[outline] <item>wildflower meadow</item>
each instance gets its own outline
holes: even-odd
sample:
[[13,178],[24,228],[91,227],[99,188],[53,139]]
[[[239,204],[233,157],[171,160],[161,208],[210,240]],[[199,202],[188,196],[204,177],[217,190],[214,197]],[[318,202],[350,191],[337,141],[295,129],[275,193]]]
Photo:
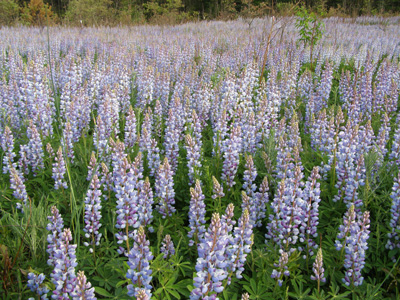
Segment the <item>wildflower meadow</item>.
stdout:
[[250,299],[400,299],[400,17],[317,18],[304,12],[297,17],[269,17],[254,20],[210,21],[171,26],[103,27],[2,27],[0,33],[0,293],[2,299],[169,299],[219,299],[223,300]]

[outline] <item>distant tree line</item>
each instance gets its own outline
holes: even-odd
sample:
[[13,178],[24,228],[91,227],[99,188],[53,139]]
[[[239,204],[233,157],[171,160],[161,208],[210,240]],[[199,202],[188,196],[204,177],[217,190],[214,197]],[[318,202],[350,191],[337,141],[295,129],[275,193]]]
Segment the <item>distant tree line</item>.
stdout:
[[233,19],[238,17],[253,18],[271,14],[283,14],[293,13],[293,6],[305,6],[310,9],[324,12],[328,15],[355,16],[365,14],[372,14],[395,13],[400,12],[400,0],[277,0],[0,0],[0,25],[11,25],[18,24],[41,26],[56,23],[83,26],[90,26],[124,24],[142,24],[146,23],[173,24],[196,20],[215,19]]

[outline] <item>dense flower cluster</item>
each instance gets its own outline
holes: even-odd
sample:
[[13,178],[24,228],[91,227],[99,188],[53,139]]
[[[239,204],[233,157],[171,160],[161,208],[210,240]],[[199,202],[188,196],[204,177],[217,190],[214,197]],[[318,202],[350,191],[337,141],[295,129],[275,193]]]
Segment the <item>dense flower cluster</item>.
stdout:
[[173,172],[169,163],[167,157],[165,157],[163,164],[160,165],[156,179],[156,187],[155,185],[156,193],[156,197],[160,200],[157,207],[158,211],[162,214],[164,218],[167,216],[171,216],[175,211],[174,205],[176,200],[174,199],[175,195],[173,177]]
[[191,197],[189,211],[189,226],[191,230],[189,231],[188,236],[191,240],[189,242],[189,246],[195,244],[197,245],[199,241],[202,241],[204,236],[205,230],[205,226],[206,220],[205,222],[206,207],[204,203],[205,196],[204,196],[201,188],[201,184],[199,180],[196,180],[195,188],[190,188]]
[[391,212],[391,218],[390,223],[391,231],[388,235],[388,241],[385,247],[391,250],[392,250],[396,248],[400,248],[400,236],[398,232],[398,230],[400,230],[400,199],[400,173],[399,171],[398,177],[394,183],[392,190],[391,196],[392,200],[392,204],[390,212]]
[[346,270],[343,282],[347,285],[353,284],[356,286],[362,285],[364,277],[361,274],[362,269],[364,268],[366,255],[365,253],[368,248],[367,240],[368,240],[370,231],[369,230],[370,216],[369,212],[366,212],[362,215],[356,214],[354,206],[351,206],[343,218],[344,224],[339,226],[339,233],[337,236],[336,245],[336,249],[345,251],[345,255],[344,266]]
[[66,170],[64,158],[63,157],[62,150],[61,146],[60,146],[57,152],[57,154],[55,158],[55,161],[53,165],[53,170],[52,168],[53,173],[52,177],[55,181],[55,185],[54,187],[57,191],[60,187],[67,190],[68,186],[64,178]]
[[172,240],[170,235],[166,235],[162,243],[162,245],[160,249],[160,252],[164,254],[163,258],[166,259],[175,254],[175,248]]
[[91,246],[90,251],[93,252],[93,247],[99,246],[102,234],[98,232],[102,224],[100,223],[101,217],[101,196],[100,183],[97,175],[94,175],[91,181],[90,187],[89,187],[85,201],[85,225],[84,230],[86,238],[90,239],[89,243],[85,242],[85,246]]
[[150,284],[152,278],[151,274],[152,274],[149,264],[153,257],[152,253],[149,247],[150,244],[146,237],[143,227],[141,225],[134,235],[134,244],[128,255],[128,264],[129,268],[127,272],[126,277],[132,281],[132,284],[128,284],[128,295],[138,297],[139,291],[144,290],[149,298],[151,297],[151,291],[152,287]]
[[[27,287],[33,292],[37,294],[40,298],[42,300],[47,300],[47,294],[50,290],[44,285],[43,284],[44,281],[46,276],[42,273],[40,275],[36,275],[33,273],[29,273],[27,277],[28,277]],[[29,299],[33,299],[35,298],[31,298]]]

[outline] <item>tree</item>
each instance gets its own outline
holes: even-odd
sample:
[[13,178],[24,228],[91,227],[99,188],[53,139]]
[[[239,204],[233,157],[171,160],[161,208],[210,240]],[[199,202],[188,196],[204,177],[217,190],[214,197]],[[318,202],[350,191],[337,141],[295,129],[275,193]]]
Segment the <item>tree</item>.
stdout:
[[10,25],[14,24],[18,17],[20,7],[19,6],[15,1],[16,0],[4,0],[0,1],[0,25]]
[[42,26],[55,23],[56,19],[56,15],[54,15],[51,9],[51,6],[44,4],[43,0],[30,0],[30,2],[22,9],[21,18],[23,22],[27,25]]
[[72,0],[69,4],[66,14],[66,19],[74,24],[81,24],[84,26],[92,26],[107,25],[112,23],[113,17],[115,15],[114,10],[111,6],[112,6],[112,0]]

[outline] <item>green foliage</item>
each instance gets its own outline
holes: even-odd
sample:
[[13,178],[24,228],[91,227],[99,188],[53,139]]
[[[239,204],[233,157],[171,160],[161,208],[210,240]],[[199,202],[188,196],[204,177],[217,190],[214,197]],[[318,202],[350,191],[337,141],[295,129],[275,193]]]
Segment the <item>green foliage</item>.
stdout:
[[65,17],[67,21],[74,25],[93,26],[102,26],[111,24],[116,13],[112,7],[112,0],[72,0],[69,5]]
[[303,42],[305,47],[310,45],[310,56],[311,68],[312,70],[313,58],[313,50],[318,41],[322,38],[322,34],[325,26],[323,22],[322,22],[317,14],[313,12],[308,12],[306,8],[302,7],[296,13],[297,17],[295,25],[299,32],[300,37],[299,41]]
[[297,17],[295,26],[299,29],[300,40],[306,45],[311,45],[315,46],[317,42],[321,39],[323,31],[325,25],[320,19],[318,15],[314,12],[308,12],[306,8],[302,7],[296,13]]
[[13,25],[17,20],[19,14],[19,10],[20,8],[16,1],[14,0],[4,0],[0,1],[0,25]]
[[54,24],[57,20],[57,15],[53,14],[51,7],[43,2],[43,0],[31,0],[28,4],[24,6],[21,12],[21,20],[25,25],[42,26],[50,25]]

